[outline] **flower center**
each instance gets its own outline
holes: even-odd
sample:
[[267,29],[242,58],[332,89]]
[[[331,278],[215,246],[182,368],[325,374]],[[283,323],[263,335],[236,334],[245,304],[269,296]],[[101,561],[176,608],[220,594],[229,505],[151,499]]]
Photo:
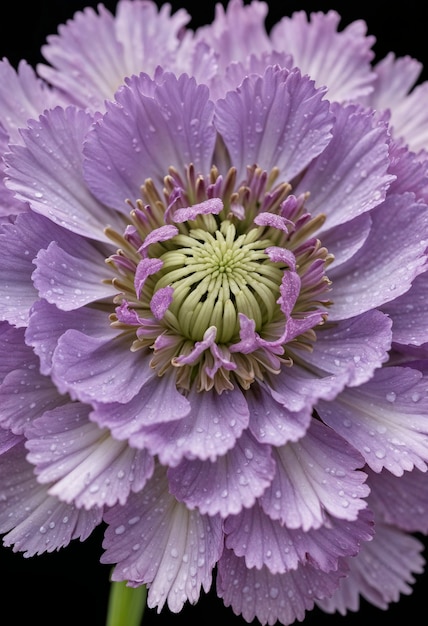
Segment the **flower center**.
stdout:
[[256,330],[260,331],[271,321],[278,306],[276,302],[283,272],[272,263],[264,250],[273,243],[266,239],[259,240],[260,229],[252,229],[247,233],[238,235],[235,225],[228,220],[223,220],[214,232],[200,228],[190,230],[188,235],[178,234],[171,242],[178,248],[166,252],[160,257],[163,262],[162,275],[156,285],[155,290],[171,285],[175,293],[168,311],[177,319],[182,334],[190,340],[201,341],[207,329],[214,326],[217,330],[216,342],[223,344],[239,339],[239,312],[254,320]]
[[324,270],[332,258],[313,235],[324,220],[323,216],[312,217],[304,210],[305,197],[293,197],[289,183],[275,184],[277,172],[266,173],[255,166],[248,169],[247,179],[236,185],[236,171],[232,168],[224,177],[213,167],[208,177],[198,176],[190,165],[184,181],[173,168],[165,179],[162,195],[149,179],[142,188],[142,197],[131,210],[129,223],[122,235],[108,228],[106,233],[120,248],[107,261],[116,275],[111,281],[118,291],[115,313],[111,315],[111,324],[131,336],[130,350],[149,350],[152,354],[151,364],[160,376],[175,367],[177,387],[185,391],[195,385],[198,391],[214,388],[220,393],[237,385],[247,389],[255,380],[263,380],[266,375],[278,373],[284,364],[291,365],[293,345],[310,349],[315,337],[314,329],[324,323],[329,302],[325,295],[330,286]]

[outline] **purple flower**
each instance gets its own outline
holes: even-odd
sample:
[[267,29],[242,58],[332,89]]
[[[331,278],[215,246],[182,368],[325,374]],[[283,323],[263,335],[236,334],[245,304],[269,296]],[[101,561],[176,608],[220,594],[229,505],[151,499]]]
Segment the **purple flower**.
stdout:
[[[43,53],[51,65],[39,68],[39,77],[24,63],[17,74],[4,60],[0,68],[23,107],[15,113],[7,93],[0,96],[1,140],[4,151],[0,259],[0,528],[5,545],[30,556],[66,546],[74,537],[84,541],[99,524],[106,524],[102,562],[114,565],[113,580],[148,588],[148,606],[179,611],[214,583],[218,597],[249,622],[290,624],[316,605],[328,612],[358,610],[360,596],[382,609],[409,591],[414,575],[423,570],[422,545],[411,533],[427,533],[428,394],[428,325],[426,320],[428,215],[425,84],[408,95],[419,65],[390,56],[372,68],[372,41],[359,21],[338,32],[339,17],[333,12],[307,17],[300,12],[279,22],[268,35],[264,27],[265,4],[231,1],[226,11],[219,7],[213,23],[194,32],[185,29],[188,14],[136,0],[120,0],[115,17],[103,8],[81,12],[48,41]],[[400,76],[411,68],[412,80],[398,86]],[[403,123],[413,110],[413,124]]]

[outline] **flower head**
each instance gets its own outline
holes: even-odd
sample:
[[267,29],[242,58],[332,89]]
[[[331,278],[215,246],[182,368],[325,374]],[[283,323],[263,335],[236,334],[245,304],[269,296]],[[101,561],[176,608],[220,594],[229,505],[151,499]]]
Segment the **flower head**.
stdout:
[[[5,130],[4,195],[9,201],[1,226],[0,271],[1,304],[0,527],[5,543],[29,556],[65,546],[74,538],[84,539],[101,523],[106,525],[102,562],[114,564],[113,580],[148,586],[148,605],[177,611],[209,589],[216,569],[216,594],[248,621],[290,624],[317,605],[329,612],[357,610],[360,595],[383,609],[405,592],[422,566],[421,545],[410,533],[428,531],[427,520],[416,512],[426,505],[428,491],[424,475],[428,463],[427,327],[423,305],[427,290],[428,198],[426,154],[400,126],[400,112],[383,109],[382,74],[371,67],[371,40],[360,21],[337,33],[338,17],[333,13],[286,17],[268,35],[263,27],[265,4],[232,1],[225,11],[219,8],[213,23],[193,33],[184,30],[186,14],[137,0],[119,0],[116,17],[101,8],[80,13],[50,40],[44,52],[51,65],[39,70],[49,84],[52,105]],[[342,59],[330,85],[316,55],[323,48]],[[115,51],[116,64],[102,85],[96,79],[112,50],[104,44],[106,33]],[[88,48],[75,43],[97,26],[101,29],[88,63]],[[232,41],[227,23],[232,19],[241,25]],[[383,576],[372,578],[367,563],[382,569]],[[14,90],[25,79],[15,74]],[[10,109],[2,99],[0,116]],[[304,55],[300,35],[309,42]],[[410,522],[404,509],[416,511]]]

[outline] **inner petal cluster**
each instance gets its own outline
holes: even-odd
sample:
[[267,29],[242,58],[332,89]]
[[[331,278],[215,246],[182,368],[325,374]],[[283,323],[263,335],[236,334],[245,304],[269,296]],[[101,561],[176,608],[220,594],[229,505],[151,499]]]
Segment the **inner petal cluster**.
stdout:
[[324,323],[329,302],[324,296],[330,286],[324,270],[332,258],[313,235],[323,221],[323,216],[312,218],[304,209],[304,197],[293,196],[287,183],[274,184],[277,172],[267,173],[254,166],[248,169],[247,179],[238,185],[234,168],[223,177],[214,167],[208,176],[196,175],[192,167],[187,168],[185,181],[172,169],[166,178],[162,194],[149,179],[142,188],[142,197],[131,210],[130,222],[122,235],[108,228],[106,234],[121,247],[107,261],[117,275],[111,281],[118,291],[111,323],[131,336],[130,349],[152,350],[151,364],[160,376],[176,367],[176,386],[185,393],[195,385],[198,391],[214,388],[220,393],[237,385],[247,389],[256,380],[263,380],[267,372],[278,373],[283,365],[293,363],[285,346],[297,342],[309,348],[315,339],[314,328]]
[[161,258],[164,264],[162,269],[165,273],[156,285],[156,289],[170,285],[174,290],[174,296],[169,311],[178,321],[182,334],[193,341],[201,341],[207,329],[213,326],[217,329],[216,341],[222,345],[239,339],[239,312],[244,314],[255,321],[257,331],[262,331],[265,325],[271,321],[278,306],[277,301],[282,274],[281,269],[271,262],[265,250],[272,243],[266,239],[259,240],[259,229],[252,229],[247,233],[239,235],[235,225],[228,220],[211,225],[216,231],[210,232],[208,223],[206,228],[191,229],[188,235],[177,235],[173,241],[179,248],[165,253]]

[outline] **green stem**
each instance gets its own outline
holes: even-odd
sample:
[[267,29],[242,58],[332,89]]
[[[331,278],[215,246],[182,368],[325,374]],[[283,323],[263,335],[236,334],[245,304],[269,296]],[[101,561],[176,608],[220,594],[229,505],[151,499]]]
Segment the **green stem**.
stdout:
[[137,588],[127,587],[125,582],[112,582],[111,583],[108,605],[106,626],[141,626],[146,603],[147,590],[144,584]]

